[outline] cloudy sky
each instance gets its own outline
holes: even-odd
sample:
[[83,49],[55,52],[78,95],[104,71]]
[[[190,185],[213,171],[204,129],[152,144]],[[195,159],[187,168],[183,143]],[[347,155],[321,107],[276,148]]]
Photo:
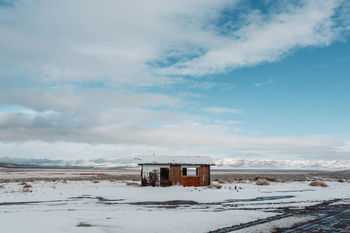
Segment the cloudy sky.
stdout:
[[310,166],[332,167],[335,163],[350,167],[350,34],[350,1],[324,0],[295,1],[203,0],[199,1],[183,0],[118,1],[112,0],[95,1],[91,0],[0,0],[0,157],[10,159],[92,160],[101,159],[111,160],[126,159],[142,154],[173,155],[209,155],[225,164],[248,164],[261,161],[262,165],[292,160]]

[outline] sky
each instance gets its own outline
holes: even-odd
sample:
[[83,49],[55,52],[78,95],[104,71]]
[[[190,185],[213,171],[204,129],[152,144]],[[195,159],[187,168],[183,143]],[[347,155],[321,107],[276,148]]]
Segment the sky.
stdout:
[[209,155],[225,167],[265,167],[288,168],[292,163],[297,168],[318,168],[331,169],[350,168],[350,80],[349,76],[350,58],[350,1],[332,0],[287,1],[211,0],[194,1],[190,0],[111,1],[75,0],[0,0],[0,161],[75,161],[105,164],[116,163],[128,163],[137,155]]

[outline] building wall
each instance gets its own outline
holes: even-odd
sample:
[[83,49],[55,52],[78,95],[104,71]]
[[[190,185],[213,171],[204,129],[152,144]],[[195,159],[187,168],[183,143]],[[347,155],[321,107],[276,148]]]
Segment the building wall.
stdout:
[[200,177],[182,176],[181,181],[181,185],[186,187],[188,186],[192,186],[196,187],[201,186],[199,180],[200,182]]
[[170,166],[169,177],[169,185],[180,185],[181,183],[181,166],[179,165],[172,165]]
[[201,165],[198,170],[198,176],[181,176],[181,185],[186,186],[196,186],[194,187],[201,186],[206,186],[210,185],[210,166],[208,165]]
[[142,165],[141,170],[141,180],[142,186],[159,186],[160,184],[160,168],[170,168],[170,166],[164,165],[165,166],[155,165]]
[[[210,185],[210,165],[201,165],[198,170],[198,176],[182,176],[182,166],[176,165],[142,165],[141,170],[142,186],[160,186],[160,168],[169,168],[169,176],[168,185],[198,186],[205,186]],[[191,166],[183,166],[184,167],[193,167]]]
[[202,176],[200,185],[202,186],[206,186],[210,185],[210,166],[206,165],[202,165],[200,169],[200,172],[202,169]]

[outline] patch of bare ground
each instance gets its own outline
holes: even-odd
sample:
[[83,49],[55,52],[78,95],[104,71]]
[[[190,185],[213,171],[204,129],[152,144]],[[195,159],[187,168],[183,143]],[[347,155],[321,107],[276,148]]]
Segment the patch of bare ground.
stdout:
[[121,174],[123,175],[119,175],[97,176],[90,176],[86,175],[78,176],[72,176],[63,178],[55,177],[39,177],[17,178],[0,178],[0,183],[21,183],[41,181],[50,182],[60,182],[65,183],[69,181],[90,181],[95,180],[104,181],[104,180],[113,182],[118,181],[140,181],[140,175],[138,174]]
[[80,223],[75,226],[77,227],[92,227],[93,225],[88,223],[80,222]]
[[310,184],[308,185],[312,186],[327,187],[329,186],[325,183],[324,182],[315,180],[315,181],[310,182]]
[[348,182],[350,179],[350,173],[342,172],[318,172],[313,173],[307,172],[251,172],[215,172],[214,170],[211,174],[212,180],[217,182],[222,181],[226,183],[243,183],[248,181],[253,182],[259,179],[264,179],[270,182],[301,182],[312,181],[318,179],[325,181],[329,181]]
[[100,176],[98,177],[105,176],[110,176],[110,174],[102,173],[79,173],[76,175],[87,176]]
[[4,185],[0,185],[0,189],[4,189],[6,187]]
[[[52,182],[81,181],[104,180],[113,182],[122,181],[140,181],[140,175],[139,170],[135,169],[134,170],[112,169],[72,169],[56,171],[52,171],[44,169],[9,169],[0,172],[0,183],[10,183],[14,182],[18,183],[25,182],[34,182],[41,181]],[[350,172],[257,172],[253,171],[245,172],[217,171],[213,170],[211,173],[211,179],[219,183],[226,184],[239,183],[254,182],[259,178],[264,179],[270,182],[280,182],[307,181],[320,180],[327,181],[350,182]]]

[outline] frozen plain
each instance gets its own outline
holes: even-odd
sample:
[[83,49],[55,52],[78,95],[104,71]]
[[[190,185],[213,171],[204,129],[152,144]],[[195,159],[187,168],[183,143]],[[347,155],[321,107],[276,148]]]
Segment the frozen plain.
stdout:
[[[103,180],[98,182],[88,181],[61,181],[51,182],[43,181],[27,182],[31,187],[24,191],[22,182],[1,183],[0,192],[0,223],[2,231],[6,233],[14,233],[31,232],[35,233],[54,232],[206,232],[282,214],[275,210],[282,208],[301,208],[329,200],[350,198],[350,183],[326,182],[329,186],[325,188],[309,186],[309,182],[286,182],[282,183],[274,182],[267,186],[257,186],[255,182],[223,184],[221,189],[186,187],[139,187],[134,183],[127,185],[125,181],[111,181]],[[305,216],[285,218],[276,223],[280,227],[287,227],[294,222],[309,221],[310,217]],[[258,231],[271,231],[271,224],[261,224],[250,229],[251,232]],[[242,232],[250,232],[248,228]]]

